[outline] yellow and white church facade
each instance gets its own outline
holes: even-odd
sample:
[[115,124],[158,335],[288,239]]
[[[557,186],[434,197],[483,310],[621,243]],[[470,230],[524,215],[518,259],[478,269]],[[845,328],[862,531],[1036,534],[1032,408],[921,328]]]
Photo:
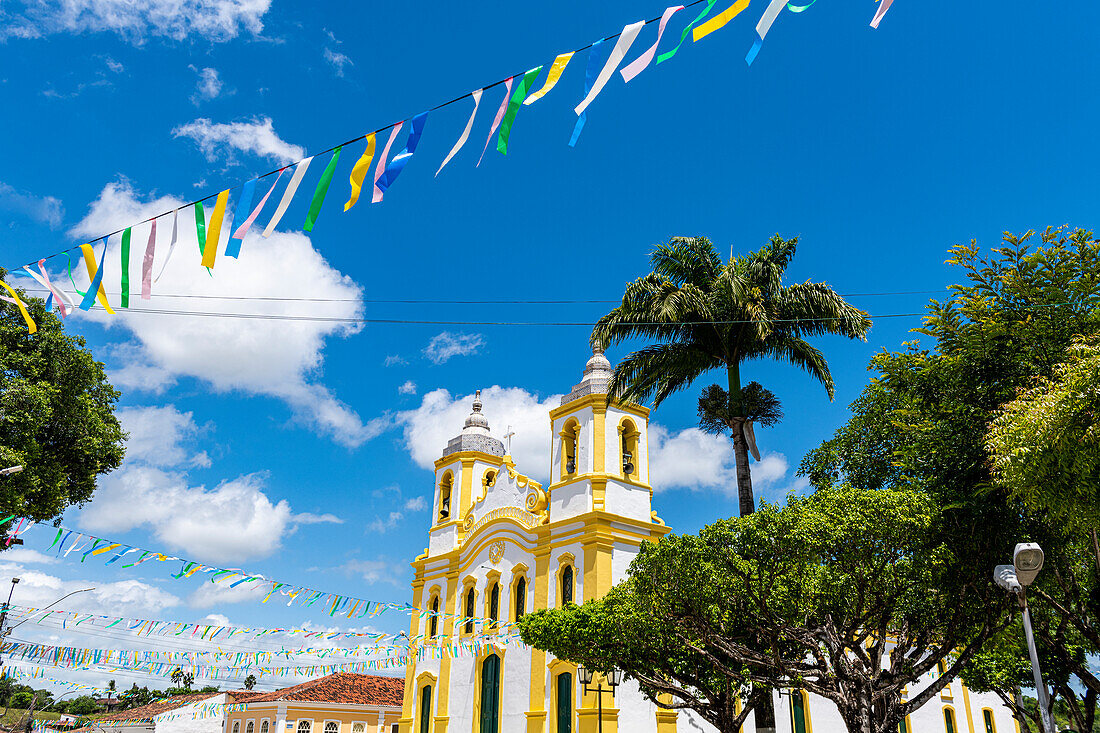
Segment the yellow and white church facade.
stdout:
[[[582,379],[549,414],[550,484],[545,486],[521,473],[501,441],[492,436],[478,396],[460,434],[450,440],[435,464],[433,519],[426,550],[414,560],[413,605],[440,614],[413,614],[409,638],[486,639],[483,623],[463,623],[464,617],[510,622],[531,611],[599,598],[624,577],[642,542],[658,540],[670,531],[652,508],[653,490],[649,482],[648,408],[606,399],[612,366],[598,347],[585,366]],[[478,655],[410,660],[406,672],[402,714],[397,729],[404,733],[692,733],[715,730],[690,711],[662,710],[643,696],[634,682],[626,679],[601,701],[579,681],[577,665],[519,644],[483,644]],[[1020,733],[1008,711],[993,695],[970,694],[958,680],[940,697],[942,705],[927,704],[913,715],[906,733]],[[795,692],[774,695],[777,733],[842,733],[845,729],[835,707],[826,700]],[[750,714],[743,733],[758,733]]]

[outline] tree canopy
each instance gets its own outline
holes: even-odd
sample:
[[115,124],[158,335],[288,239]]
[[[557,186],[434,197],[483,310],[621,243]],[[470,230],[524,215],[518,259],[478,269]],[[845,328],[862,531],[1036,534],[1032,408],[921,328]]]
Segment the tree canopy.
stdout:
[[16,465],[25,467],[21,473],[0,477],[0,516],[27,516],[39,522],[56,518],[70,505],[86,503],[95,492],[97,477],[118,467],[123,459],[125,435],[114,413],[119,394],[107,381],[103,364],[92,357],[82,338],[66,334],[59,319],[45,308],[41,299],[22,297],[38,326],[37,334],[29,335],[17,308],[0,306],[0,432],[0,468]]

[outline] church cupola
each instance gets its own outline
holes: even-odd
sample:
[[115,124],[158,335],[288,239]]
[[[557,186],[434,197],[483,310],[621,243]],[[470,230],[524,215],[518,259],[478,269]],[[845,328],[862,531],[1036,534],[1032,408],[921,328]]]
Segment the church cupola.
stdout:
[[486,417],[482,413],[481,391],[477,389],[472,405],[472,411],[465,421],[463,430],[460,434],[449,441],[442,454],[445,457],[457,452],[470,451],[484,452],[496,456],[504,456],[504,443],[490,435],[489,423]]

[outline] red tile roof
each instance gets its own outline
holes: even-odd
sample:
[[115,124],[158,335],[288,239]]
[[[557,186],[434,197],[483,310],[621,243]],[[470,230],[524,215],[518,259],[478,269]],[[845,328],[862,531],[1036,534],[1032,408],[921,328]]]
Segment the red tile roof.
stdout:
[[277,690],[251,698],[249,702],[263,702],[283,700],[311,702],[325,702],[388,707],[401,707],[404,693],[404,680],[400,678],[365,674],[341,672],[293,686]]
[[106,715],[95,720],[99,722],[134,722],[150,720],[156,715],[174,710],[189,704],[213,698],[222,693],[208,693],[178,695],[143,706]]

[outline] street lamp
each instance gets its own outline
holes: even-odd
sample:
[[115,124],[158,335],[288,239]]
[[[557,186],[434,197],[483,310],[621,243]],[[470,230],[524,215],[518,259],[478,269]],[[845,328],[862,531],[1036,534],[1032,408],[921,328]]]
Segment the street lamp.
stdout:
[[1018,543],[1014,549],[1012,565],[997,565],[994,570],[994,578],[996,583],[1017,597],[1021,610],[1025,635],[1033,671],[1033,675],[1044,733],[1056,733],[1057,729],[1052,718],[1047,690],[1043,682],[1026,596],[1026,589],[1036,578],[1044,563],[1044,553],[1037,543]]
[[16,465],[4,469],[0,469],[0,475],[6,476],[13,475],[19,473],[24,470],[22,465]]
[[579,679],[582,684],[585,693],[596,693],[598,701],[598,732],[602,733],[602,695],[609,692],[613,697],[615,689],[621,682],[621,671],[617,669],[611,669],[604,677],[608,683],[609,689],[605,690],[601,681],[594,690],[590,685],[594,676],[593,671],[583,666],[578,666],[578,673]]

